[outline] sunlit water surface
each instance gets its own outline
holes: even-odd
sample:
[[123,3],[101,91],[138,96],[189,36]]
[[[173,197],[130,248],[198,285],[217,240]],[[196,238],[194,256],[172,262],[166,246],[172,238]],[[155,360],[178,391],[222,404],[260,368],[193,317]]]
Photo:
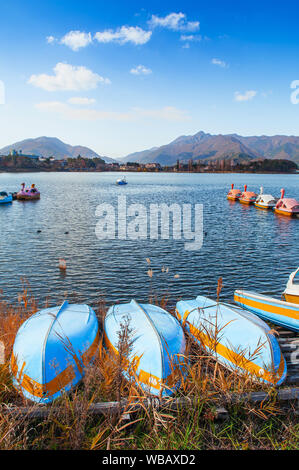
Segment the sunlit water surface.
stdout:
[[[280,296],[289,275],[299,264],[299,219],[293,219],[227,201],[226,194],[232,182],[240,189],[246,182],[249,190],[259,191],[260,186],[264,185],[264,192],[278,196],[280,189],[284,187],[288,196],[299,199],[299,175],[211,174],[181,174],[127,173],[128,186],[117,186],[114,181],[122,175],[116,173],[30,173],[24,174],[0,174],[0,190],[15,191],[24,180],[28,184],[35,183],[41,192],[41,199],[36,202],[14,202],[8,205],[0,205],[0,286],[5,300],[14,301],[22,288],[21,278],[25,278],[29,283],[32,292],[42,306],[47,298],[52,305],[66,298],[72,302],[85,302],[93,306],[103,297],[109,305],[118,301],[127,301],[133,298],[145,302],[152,293],[160,297],[167,292],[173,305],[178,298],[190,298],[199,294],[215,296],[218,277],[223,276],[222,299],[232,300],[234,288],[244,288]],[[97,205],[104,202],[117,206],[118,195],[127,195],[127,204],[141,203],[149,210],[150,203],[179,203],[204,204],[203,247],[198,251],[185,251],[185,240],[99,240],[95,235]],[[66,274],[61,273],[58,267],[58,258],[65,258],[67,262]],[[150,266],[154,270],[152,279],[146,274]],[[168,273],[162,270],[162,266],[169,267]],[[151,266],[147,263],[146,258],[150,258]]]

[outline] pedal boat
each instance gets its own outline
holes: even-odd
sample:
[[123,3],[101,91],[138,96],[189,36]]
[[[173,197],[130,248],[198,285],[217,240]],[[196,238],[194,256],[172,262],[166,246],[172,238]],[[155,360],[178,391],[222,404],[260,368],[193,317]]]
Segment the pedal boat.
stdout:
[[179,301],[176,305],[176,313],[179,320],[194,340],[210,354],[221,364],[228,369],[244,376],[250,377],[255,381],[260,381],[272,385],[280,385],[285,379],[287,370],[285,360],[282,354],[277,340],[266,323],[256,316],[240,308],[224,303],[218,303],[204,296],[198,296],[195,300]]
[[277,202],[277,199],[275,198],[270,194],[264,194],[263,191],[263,187],[260,188],[260,193],[257,197],[255,203],[254,202],[255,207],[262,209],[269,210],[273,210]]
[[40,192],[35,188],[35,184],[32,184],[30,188],[25,188],[25,183],[22,183],[21,187],[23,188],[17,193],[17,199],[20,200],[35,200],[40,199]]
[[7,192],[3,191],[1,191],[0,194],[0,204],[2,204],[11,203],[13,200],[13,198],[11,194],[9,196]]
[[69,391],[80,381],[84,374],[85,367],[91,363],[98,353],[99,337],[98,321],[94,311],[88,305],[70,304],[66,301],[60,306],[44,309],[36,313],[24,322],[18,331],[15,340],[10,365],[15,388],[31,401],[39,403],[50,403],[56,398],[61,397],[65,392]]
[[242,193],[241,190],[237,189],[234,189],[234,183],[233,185],[232,183],[231,188],[227,195],[227,199],[230,200],[235,201],[239,199]]
[[125,177],[121,178],[120,178],[116,180],[116,184],[119,185],[124,185],[128,184]]
[[284,198],[285,192],[284,188],[281,191],[281,197],[278,201],[275,207],[275,213],[286,216],[291,217],[299,217],[299,203],[296,199],[288,198]]
[[184,367],[184,357],[186,345],[184,333],[177,319],[160,307],[150,304],[140,304],[133,300],[131,302],[112,306],[107,312],[104,323],[104,337],[107,348],[113,351],[117,358],[121,347],[120,334],[126,325],[128,333],[127,340],[129,352],[125,361],[127,365],[123,373],[126,379],[130,379],[148,393],[159,396],[169,396],[179,387],[178,367],[183,373]]
[[254,203],[257,197],[256,193],[249,191],[247,191],[247,185],[245,185],[244,188],[244,190],[239,198],[239,202],[243,204],[249,205]]
[[283,294],[285,300],[280,300],[272,297],[249,291],[243,290],[236,290],[234,293],[234,299],[237,304],[264,319],[280,326],[299,332],[299,284],[295,279],[296,274],[299,272],[299,268],[291,274],[285,290]]

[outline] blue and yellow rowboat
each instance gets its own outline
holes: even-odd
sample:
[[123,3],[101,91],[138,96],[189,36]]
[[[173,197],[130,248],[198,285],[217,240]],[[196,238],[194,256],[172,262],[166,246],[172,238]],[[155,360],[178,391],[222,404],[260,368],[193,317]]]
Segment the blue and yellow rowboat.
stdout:
[[98,354],[99,336],[98,322],[94,311],[87,305],[69,304],[65,302],[59,307],[49,308],[41,310],[30,317],[20,328],[15,339],[11,361],[11,368],[14,386],[27,398],[37,403],[48,403],[68,391],[78,383],[84,374],[84,370]]
[[198,296],[196,299],[181,301],[176,304],[176,311],[178,318],[193,338],[197,342],[220,363],[227,368],[242,375],[249,376],[256,381],[261,381],[273,385],[279,385],[284,381],[287,372],[286,363],[276,339],[267,324],[256,316],[242,309],[228,304],[218,303],[204,296]]
[[243,308],[259,316],[260,317],[273,323],[298,332],[299,330],[299,304],[292,303],[277,299],[250,291],[240,290],[236,290],[234,293],[234,301]]
[[127,353],[125,359],[124,377],[131,379],[145,391],[154,395],[171,395],[179,385],[179,379],[178,368],[183,372],[185,359],[184,355],[186,346],[184,333],[178,321],[171,315],[163,309],[157,306],[149,304],[139,304],[133,299],[130,303],[115,305],[110,308],[106,315],[104,325],[104,333],[106,346],[112,350],[117,355],[126,348],[120,344],[120,334],[127,329],[127,336],[124,340],[127,344]]

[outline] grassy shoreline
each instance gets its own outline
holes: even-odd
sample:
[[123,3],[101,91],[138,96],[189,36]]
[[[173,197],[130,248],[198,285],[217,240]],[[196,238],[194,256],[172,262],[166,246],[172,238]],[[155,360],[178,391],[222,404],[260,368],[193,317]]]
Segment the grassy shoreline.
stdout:
[[[134,384],[124,379],[121,373],[124,366],[123,359],[114,357],[106,350],[101,342],[97,362],[88,368],[80,385],[71,392],[47,406],[47,416],[40,418],[33,418],[34,410],[41,410],[41,405],[33,404],[22,397],[13,387],[9,369],[9,361],[15,335],[21,324],[31,315],[44,306],[38,305],[24,284],[24,289],[14,306],[0,300],[0,338],[5,344],[5,364],[0,367],[0,450],[9,449],[87,449],[100,450],[153,449],[192,450],[199,449],[299,449],[299,426],[295,403],[288,403],[288,407],[278,402],[275,391],[267,386],[254,383],[247,377],[241,377],[224,369],[187,337],[187,347],[190,360],[187,370],[175,398],[190,401],[190,406],[171,406],[172,400],[167,400],[161,408],[141,406],[139,410],[130,411],[130,421],[124,421],[124,416],[132,409],[130,404],[137,402],[143,404],[146,397],[143,391]],[[96,403],[125,400],[127,400],[127,408],[119,412],[96,415],[90,411]],[[254,392],[260,390],[268,391],[270,399],[258,404],[245,399],[234,402],[228,400],[232,393]],[[106,309],[104,302],[100,302],[96,311],[101,326]],[[217,409],[225,406],[228,413],[224,419],[220,419]],[[17,412],[22,407],[27,407],[28,413]],[[164,297],[161,307],[166,307],[166,301]]]

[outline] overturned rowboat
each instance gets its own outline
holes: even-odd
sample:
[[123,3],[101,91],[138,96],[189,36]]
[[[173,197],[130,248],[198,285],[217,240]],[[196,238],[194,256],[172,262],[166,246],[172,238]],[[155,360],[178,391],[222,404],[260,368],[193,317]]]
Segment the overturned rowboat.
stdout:
[[282,354],[278,343],[267,324],[256,316],[242,309],[223,303],[218,303],[204,296],[199,296],[195,299],[177,302],[176,311],[178,318],[193,338],[197,342],[223,366],[242,375],[249,376],[256,381],[261,381],[273,385],[280,385],[284,380],[287,372],[285,359]]
[[98,322],[95,313],[88,305],[70,304],[66,301],[59,307],[49,308],[41,310],[30,317],[20,328],[15,339],[11,361],[11,368],[14,386],[27,398],[37,403],[49,403],[74,387],[83,377],[85,367],[89,365],[97,355],[99,340]]
[[184,367],[185,341],[184,333],[178,321],[162,308],[151,304],[139,304],[134,299],[130,303],[115,305],[108,310],[105,319],[104,326],[105,344],[117,355],[126,349],[119,339],[126,329],[127,335],[125,339],[127,347],[125,360],[126,366],[123,372],[124,376],[131,379],[146,392],[156,395],[171,395],[177,388],[179,384],[179,376]]

